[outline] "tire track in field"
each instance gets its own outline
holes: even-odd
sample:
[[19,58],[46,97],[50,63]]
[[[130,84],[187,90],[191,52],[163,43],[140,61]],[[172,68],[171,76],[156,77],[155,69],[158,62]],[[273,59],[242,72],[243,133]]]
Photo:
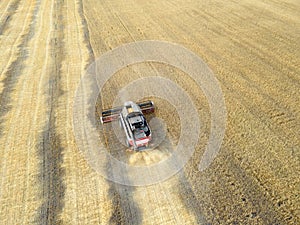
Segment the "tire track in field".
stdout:
[[[235,69],[240,73],[240,77],[237,78],[233,77],[229,77],[226,79],[235,80],[239,79],[239,83],[227,81],[223,78],[220,78],[223,84],[225,81],[231,86],[230,90],[235,84],[239,84],[243,82],[247,83],[246,87],[250,86],[249,90],[250,90],[247,94],[251,93],[251,88],[257,92],[262,97],[264,97],[264,101],[272,105],[276,104],[276,108],[281,111],[284,109],[288,112],[286,113],[287,118],[282,123],[280,120],[280,130],[283,125],[289,126],[291,121],[295,121],[295,117],[300,117],[296,114],[300,114],[291,108],[291,105],[287,105],[287,103],[284,107],[280,106],[281,103],[275,98],[267,94],[261,86],[262,85],[257,85],[257,81],[255,82],[252,77],[247,76],[247,70],[243,68],[239,68],[239,65],[237,64]],[[210,53],[208,54],[214,55],[214,58],[218,58],[217,63],[221,62],[224,66],[232,64],[232,59],[228,61],[227,57],[219,55],[215,49],[205,49]],[[235,37],[234,39],[234,43],[239,45],[241,50],[248,46],[247,45],[239,43]],[[197,42],[198,39],[195,35],[191,34],[190,35],[194,42]],[[220,26],[219,29],[224,29],[229,35],[231,34],[229,30],[225,28]],[[212,30],[216,33],[221,35],[220,30]],[[249,103],[248,106],[251,106],[251,98],[247,99]],[[273,69],[266,63],[265,63],[272,71],[277,72]],[[287,96],[285,92],[282,92],[280,95]],[[284,79],[279,77],[282,81],[287,82]],[[172,23],[170,23],[168,27],[172,27]],[[181,30],[185,30],[182,24]],[[240,93],[245,90],[240,89]],[[274,129],[278,134],[278,129]],[[171,30],[180,30],[174,28]],[[205,43],[205,40],[201,40],[201,41]],[[168,29],[167,25],[165,29]],[[264,80],[264,77],[260,78]],[[258,49],[256,52],[257,53]],[[242,96],[244,95],[239,95]]]
[[245,200],[242,197],[242,201],[248,201],[253,206],[252,211],[250,215],[246,215],[246,217],[256,217],[256,216],[260,217],[265,224],[283,224],[285,220],[284,219],[281,214],[278,213],[277,208],[272,200],[268,194],[266,196],[266,190],[259,183],[255,177],[250,174],[243,168],[242,168],[240,163],[233,155],[229,155],[227,159],[223,160],[227,162],[226,164],[232,173],[233,175],[233,179],[237,181],[238,185],[242,187],[241,188],[245,195]]
[[13,16],[19,8],[20,0],[15,0],[15,1],[11,3],[7,9],[7,11],[2,14],[0,22],[0,35],[4,35],[3,34],[9,25]]
[[[198,205],[207,216],[207,221],[213,224],[227,224],[283,224],[284,219],[276,207],[276,203],[270,195],[270,190],[265,189],[268,188],[261,184],[257,176],[250,171],[240,161],[243,156],[238,157],[227,151],[226,148],[239,148],[238,146],[227,144],[208,170],[204,173],[197,173],[199,162],[194,160],[202,157],[197,150],[195,157],[192,162],[188,164],[184,174],[188,173],[187,180],[191,184],[191,189],[193,190],[195,201],[198,202]],[[206,177],[208,177],[209,181],[208,183]],[[225,206],[225,211],[224,208],[224,202]]]
[[[231,41],[230,42],[234,44],[234,47],[239,46],[238,50],[243,51],[251,56],[255,53],[255,57],[259,57],[259,58],[269,70],[274,71],[274,73],[278,74],[277,78],[279,82],[283,82],[296,87],[297,88],[299,81],[296,77],[292,77],[287,73],[290,79],[286,79],[277,72],[282,71],[280,57],[275,53],[259,46],[259,43],[253,41],[252,39],[246,38],[239,34],[235,34],[230,26],[232,21],[226,23],[222,20],[221,22],[217,17],[210,13],[204,13],[206,14],[201,14],[207,22],[211,23],[215,27],[211,27],[208,31],[213,38],[216,34],[220,37],[224,36],[230,38],[226,38]],[[170,19],[165,27],[169,31],[171,31],[170,27],[177,32],[184,31],[187,33],[189,32],[190,28],[185,24],[177,22],[175,28],[174,22]],[[199,42],[204,43],[212,43],[207,39],[203,39],[199,38],[204,35],[202,34],[197,36],[197,33],[189,33],[189,41],[193,41],[194,44]],[[264,29],[264,31],[268,31],[268,36],[276,36],[272,30],[269,30],[269,27],[259,26],[255,29]],[[287,69],[296,76],[297,72],[294,65],[288,65],[292,68]],[[266,83],[270,83],[270,76],[265,79],[265,77],[261,75],[260,79]],[[271,59],[274,60],[274,63],[270,64],[265,57],[269,53]],[[263,40],[265,45],[268,47],[270,42],[267,40]],[[236,58],[235,54],[228,58]],[[217,53],[214,57],[219,57]],[[180,32],[179,35],[183,36]],[[277,88],[281,88],[280,86]],[[283,94],[285,93],[283,90]],[[292,42],[288,43],[291,44]]]
[[90,33],[89,28],[87,22],[87,21],[84,10],[83,2],[82,0],[78,0],[77,2],[78,6],[78,14],[79,14],[81,18],[81,22],[84,35],[84,41],[89,52],[89,57],[86,69],[91,63],[95,61],[95,55],[93,49],[91,45]]
[[[113,207],[111,216],[109,220],[111,224],[141,224],[142,218],[140,210],[133,198],[133,194],[134,188],[129,186],[122,185],[111,182],[109,182],[109,195],[112,201]],[[85,16],[84,7],[81,0],[78,5],[80,5],[79,10],[80,15],[82,15],[82,23],[85,34],[86,45],[89,50],[90,54],[90,60],[92,63],[95,59],[95,55],[91,43],[90,34],[88,26],[87,18]],[[107,169],[107,176],[113,176],[113,169],[108,162]],[[100,105],[103,105],[102,97],[99,101]],[[124,177],[126,177],[126,171],[124,171]],[[113,148],[114,146],[110,146]]]
[[43,131],[40,135],[40,143],[37,147],[41,159],[40,172],[39,176],[42,183],[41,183],[43,203],[38,210],[38,216],[37,221],[41,224],[61,224],[62,222],[59,217],[59,215],[62,211],[64,204],[64,197],[65,187],[63,181],[63,177],[65,174],[65,169],[62,168],[63,158],[63,149],[61,146],[61,138],[58,134],[56,128],[56,115],[58,108],[58,99],[63,93],[60,83],[61,77],[61,69],[64,56],[64,23],[63,6],[64,2],[58,1],[52,1],[51,11],[52,13],[52,18],[50,28],[52,34],[50,42],[50,57],[49,70],[50,76],[48,93],[44,93],[49,96],[47,104],[49,115],[48,119]]
[[32,14],[37,15],[33,8],[36,3],[33,1],[21,2],[23,3],[19,6],[15,16],[14,14],[11,18],[12,20],[11,22],[15,26],[10,26],[6,33],[0,37],[0,50],[3,54],[2,59],[1,57],[0,74],[1,83],[4,78],[3,78],[12,62],[18,57],[19,51],[19,47],[30,26],[30,20]]
[[[19,54],[16,60],[13,61],[9,67],[7,71],[6,76],[3,80],[2,82],[4,87],[1,93],[0,94],[0,103],[1,107],[0,112],[0,124],[4,123],[3,122],[3,118],[7,113],[7,112],[11,110],[12,106],[10,105],[12,92],[24,68],[24,62],[27,60],[28,56],[28,50],[29,42],[33,37],[36,25],[37,14],[39,10],[39,5],[40,7],[39,0],[36,4],[33,15],[32,16],[30,25],[27,33],[23,36],[23,40],[22,41],[18,46],[19,50]],[[2,134],[2,128],[0,125],[0,137]]]
[[[209,212],[210,216],[209,222],[220,224],[284,224],[284,218],[277,210],[274,202],[270,196],[265,190],[264,187],[259,184],[256,179],[243,168],[240,166],[240,162],[231,155],[224,156],[220,156],[218,161],[222,160],[222,163],[220,163],[214,168],[220,172],[217,174],[210,174],[211,183],[208,195],[211,195],[209,205],[213,210]],[[196,196],[201,196],[199,188],[196,188]],[[201,181],[194,180],[194,184],[195,186],[201,183]],[[212,210],[208,208],[205,210]],[[226,203],[224,207],[224,202]]]
[[[240,162],[233,157],[230,157],[230,161],[228,163],[234,175],[235,179],[239,181],[241,185],[246,197],[253,207],[252,211],[250,215],[246,215],[246,217],[252,217],[259,216],[264,222],[264,224],[281,224],[285,221],[281,214],[278,211],[274,201],[270,197],[268,194],[261,194],[266,192],[256,179],[243,168],[241,167]],[[244,201],[244,199],[241,200]]]
[[[220,21],[214,14],[208,13],[199,13],[206,21],[214,25],[207,31],[209,32],[213,31],[213,34],[217,34],[221,37],[225,35],[231,38],[230,40],[240,47],[239,49],[250,49],[255,51],[256,55],[263,59],[264,63],[267,60],[263,58],[266,54],[266,53],[271,54],[271,59],[277,61],[271,65],[277,69],[275,70],[269,66],[269,61],[265,65],[274,71],[278,70],[280,71],[282,69],[277,66],[281,64],[279,59],[278,54],[274,53],[270,51],[265,51],[267,50],[258,45],[258,43],[254,43],[250,40],[240,35],[233,32],[231,25],[233,20],[225,21]],[[199,37],[203,36],[203,34],[197,37],[197,33],[190,33],[189,32],[191,27],[187,26],[183,23],[181,21],[176,23],[177,27],[173,26],[174,22],[171,18],[165,27],[166,30],[170,31],[174,30],[177,31],[185,31],[185,33],[189,33],[189,36],[193,43],[197,43],[201,41],[201,43],[207,43],[207,40],[199,40]],[[268,37],[271,36],[274,38],[276,37],[275,32],[269,29],[271,28],[264,26],[259,26],[259,29],[263,29],[268,31]],[[300,82],[296,79],[294,83],[288,80],[281,76],[278,76],[277,79],[281,79],[281,82],[289,82],[290,85],[296,85],[295,82],[298,83]],[[263,44],[270,48],[268,39],[266,44],[266,40],[262,40],[265,42]],[[296,75],[296,71],[293,71],[291,67],[288,69]],[[289,42],[290,45],[293,42]],[[262,76],[261,79],[265,79]],[[196,19],[192,17],[191,19]],[[178,33],[182,36],[184,35]],[[278,38],[283,38],[279,36]],[[173,27],[173,29],[169,29]],[[266,82],[270,82],[269,80]],[[289,78],[293,79],[292,77]],[[255,28],[258,29],[258,27]]]

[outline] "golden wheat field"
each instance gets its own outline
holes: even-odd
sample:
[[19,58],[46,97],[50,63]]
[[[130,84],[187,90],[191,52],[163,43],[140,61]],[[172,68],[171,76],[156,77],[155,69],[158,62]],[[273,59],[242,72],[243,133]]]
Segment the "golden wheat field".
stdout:
[[[300,0],[244,0],[240,1],[202,0],[126,0],[47,0],[0,0],[0,220],[0,225],[31,224],[199,224],[273,224],[300,224],[300,13]],[[109,181],[92,168],[76,144],[73,127],[74,98],[81,79],[90,65],[105,53],[122,45],[143,40],[155,40],[173,43],[183,46],[201,57],[218,79],[225,101],[227,114],[225,135],[219,153],[207,169],[201,172],[198,167],[209,137],[211,111],[205,95],[190,77],[182,71],[160,63],[146,62],[130,65],[117,72],[104,86],[95,106],[95,115],[99,115],[102,110],[110,107],[120,90],[136,80],[153,76],[161,76],[178,84],[191,99],[196,109],[196,115],[201,121],[201,130],[194,153],[181,171],[164,181],[146,186],[126,186]],[[153,128],[154,135],[163,139],[159,147],[151,151],[139,152],[129,152],[114,141],[109,127],[101,128],[99,134],[113,156],[131,165],[148,165],[162,161],[172,155],[172,146],[178,144],[181,128],[180,119],[173,105],[163,99],[152,96],[157,107],[156,115],[164,121],[165,137]],[[166,95],[173,94],[168,87],[160,86]],[[107,173],[114,173],[109,162],[106,166]]]

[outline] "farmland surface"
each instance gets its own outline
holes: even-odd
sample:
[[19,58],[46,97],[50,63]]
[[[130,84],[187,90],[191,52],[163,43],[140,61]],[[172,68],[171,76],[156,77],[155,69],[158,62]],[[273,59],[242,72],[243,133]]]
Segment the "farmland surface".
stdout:
[[[296,0],[247,0],[239,1],[203,0],[199,1],[185,0],[146,1],[136,0],[65,0],[61,1],[19,0],[1,0],[0,5],[0,215],[0,224],[221,224],[300,224],[300,30],[300,2]],[[219,81],[225,100],[227,111],[226,132],[219,154],[205,172],[198,171],[198,165],[209,137],[210,125],[210,107],[202,91],[188,75],[178,69],[159,63],[142,63],[131,65],[117,72],[105,85],[95,107],[96,116],[104,108],[111,107],[115,97],[122,88],[141,77],[159,76],[172,80],[188,94],[195,105],[201,125],[199,140],[192,157],[181,171],[166,181],[148,186],[134,187],[117,184],[107,180],[92,168],[76,144],[73,129],[73,104],[76,91],[88,67],[103,54],[124,44],[144,40],[156,40],[179,44],[192,51],[204,60]],[[162,99],[151,96],[157,107],[156,115],[164,121],[166,136],[160,147],[152,151],[140,153],[127,152],[121,144],[115,141],[109,127],[100,127],[100,138],[114,157],[132,165],[146,165],[166,159],[172,152],[172,146],[178,143],[181,128],[180,119],[173,105]],[[108,163],[107,174],[113,170]],[[162,86],[166,94],[171,90]]]

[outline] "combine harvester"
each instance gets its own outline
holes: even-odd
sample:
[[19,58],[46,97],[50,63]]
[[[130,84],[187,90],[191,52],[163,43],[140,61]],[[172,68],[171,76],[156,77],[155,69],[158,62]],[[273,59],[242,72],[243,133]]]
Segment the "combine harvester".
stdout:
[[114,108],[107,110],[103,111],[101,119],[102,124],[118,120],[122,129],[124,130],[126,137],[126,145],[135,151],[139,151],[146,150],[151,140],[151,131],[149,126],[143,114],[149,114],[154,112],[155,107],[152,101],[147,101],[139,103],[135,103],[131,101],[126,101],[123,106]]

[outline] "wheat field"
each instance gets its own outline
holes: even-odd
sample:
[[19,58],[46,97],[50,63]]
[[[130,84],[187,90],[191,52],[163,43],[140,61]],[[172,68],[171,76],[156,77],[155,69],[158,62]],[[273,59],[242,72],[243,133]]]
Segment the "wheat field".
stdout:
[[[20,0],[1,0],[0,5],[0,203],[0,224],[220,224],[300,224],[300,39],[300,2],[296,0],[276,0],[264,1],[254,0],[230,1],[212,0],[188,1],[128,0],[64,0],[60,1]],[[177,84],[188,94],[195,105],[201,123],[201,134],[193,155],[183,169],[169,179],[153,185],[136,187],[117,184],[106,179],[92,168],[76,144],[73,129],[73,104],[76,91],[89,65],[107,52],[124,44],[144,40],[158,40],[178,44],[192,51],[204,60],[219,81],[225,100],[227,112],[226,130],[220,152],[206,171],[199,171],[198,166],[209,136],[210,124],[210,109],[205,96],[192,79],[181,71],[155,62],[136,63],[119,71],[105,85],[95,109],[96,116],[105,108],[111,107],[114,98],[122,88],[137,79],[155,74],[169,79]],[[141,153],[129,153],[115,146],[108,129],[101,131],[102,141],[106,142],[113,155],[133,165],[155,163],[167,157],[169,153],[162,148]],[[180,120],[173,106],[162,99],[154,98],[157,108],[157,115],[164,120],[170,145],[178,143],[180,132]],[[108,172],[112,169],[107,165]]]

